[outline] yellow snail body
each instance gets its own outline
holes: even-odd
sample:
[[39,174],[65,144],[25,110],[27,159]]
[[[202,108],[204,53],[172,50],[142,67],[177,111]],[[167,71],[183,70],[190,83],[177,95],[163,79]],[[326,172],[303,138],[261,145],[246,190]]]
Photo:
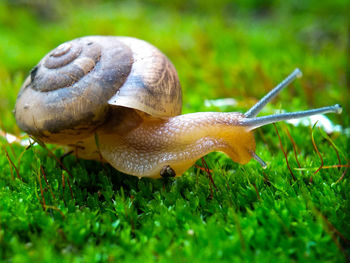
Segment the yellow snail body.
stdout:
[[103,159],[122,172],[141,177],[181,176],[197,159],[213,151],[223,151],[234,161],[243,164],[254,158],[264,166],[265,164],[255,153],[255,142],[252,130],[258,127],[278,121],[331,112],[341,113],[341,107],[337,105],[300,112],[288,113],[259,117],[255,117],[263,107],[294,79],[302,73],[297,69],[248,111],[244,114],[238,113],[201,112],[181,115],[182,101],[181,87],[175,68],[165,55],[152,45],[144,41],[128,37],[90,36],[76,39],[62,44],[45,56],[31,72],[20,90],[15,107],[15,117],[20,128],[44,142],[67,145],[73,149],[76,155],[82,158],[99,160]]

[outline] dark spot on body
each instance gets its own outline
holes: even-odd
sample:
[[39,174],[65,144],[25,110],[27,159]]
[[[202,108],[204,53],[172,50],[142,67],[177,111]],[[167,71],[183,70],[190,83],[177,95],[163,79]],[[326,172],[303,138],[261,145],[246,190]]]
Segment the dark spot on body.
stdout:
[[166,165],[161,169],[160,173],[161,177],[165,178],[174,177],[176,176],[176,174],[174,170],[169,166],[171,165]]

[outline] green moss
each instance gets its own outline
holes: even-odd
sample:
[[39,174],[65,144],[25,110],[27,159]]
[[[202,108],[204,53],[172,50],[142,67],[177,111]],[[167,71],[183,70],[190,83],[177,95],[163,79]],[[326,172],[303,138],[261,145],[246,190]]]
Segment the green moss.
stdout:
[[[15,144],[9,144],[0,136],[0,260],[16,262],[34,261],[55,262],[110,262],[117,261],[150,262],[156,260],[163,262],[243,261],[270,262],[308,261],[343,262],[350,257],[349,243],[350,237],[350,196],[349,175],[344,168],[323,169],[313,174],[322,163],[312,145],[311,128],[278,123],[279,132],[293,173],[297,180],[293,180],[280,147],[273,125],[260,128],[256,134],[257,152],[269,165],[265,171],[253,161],[244,166],[236,164],[221,153],[212,153],[205,158],[212,172],[216,187],[212,187],[205,172],[193,166],[182,178],[166,181],[135,178],[121,173],[104,164],[67,157],[63,160],[71,176],[40,146],[33,146],[27,149]],[[204,100],[229,97],[237,98],[237,106],[224,108],[228,111],[244,111],[295,68],[300,66],[305,76],[282,93],[262,114],[268,114],[277,109],[298,110],[340,103],[345,107],[342,115],[328,115],[332,121],[346,128],[350,125],[348,62],[346,56],[346,26],[347,1],[291,1],[287,3],[276,1],[236,1],[218,0],[213,4],[207,1],[119,1],[85,1],[78,5],[73,0],[61,2],[0,2],[0,129],[19,135],[12,113],[17,93],[26,74],[47,52],[62,42],[79,36],[95,34],[128,35],[144,39],[154,44],[167,54],[178,70],[184,93],[184,112],[222,110],[215,107],[204,107]],[[315,128],[313,132],[316,144],[323,157],[325,166],[338,164],[337,154],[324,133]],[[338,149],[341,163],[348,163],[350,148],[349,133],[331,133],[330,139]],[[297,154],[302,170],[298,166],[286,129],[290,132],[297,146]],[[48,146],[59,157],[63,150]],[[9,158],[18,169],[20,180]]]

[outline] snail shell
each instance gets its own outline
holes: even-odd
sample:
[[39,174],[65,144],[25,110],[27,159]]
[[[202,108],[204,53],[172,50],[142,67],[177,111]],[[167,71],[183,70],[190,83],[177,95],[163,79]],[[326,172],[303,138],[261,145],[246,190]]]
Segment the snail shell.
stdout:
[[[28,133],[44,141],[65,144],[74,143],[79,140],[89,137],[95,132],[97,128],[104,124],[111,114],[124,114],[125,110],[119,111],[114,108],[121,106],[141,111],[153,116],[160,117],[175,116],[181,114],[182,102],[182,96],[180,84],[175,68],[165,55],[152,45],[144,41],[129,37],[89,36],[76,39],[62,44],[45,56],[31,72],[22,86],[17,99],[15,110],[15,116],[19,127]],[[116,118],[123,119],[123,115]]]

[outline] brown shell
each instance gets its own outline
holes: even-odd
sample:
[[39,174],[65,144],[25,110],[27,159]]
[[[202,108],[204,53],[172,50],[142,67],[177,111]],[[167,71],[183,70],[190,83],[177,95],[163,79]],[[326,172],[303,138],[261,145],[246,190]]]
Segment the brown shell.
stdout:
[[180,114],[182,105],[181,89],[176,71],[170,61],[156,48],[144,41],[126,37],[90,36],[73,40],[62,44],[45,56],[31,72],[22,87],[18,96],[15,108],[15,116],[19,127],[28,133],[48,142],[69,143],[89,136],[100,126],[104,123],[113,106],[122,106],[139,110],[158,117],[165,116],[172,116]]
[[156,48],[145,41],[127,37],[120,37],[117,39],[123,43],[131,49],[133,56],[133,63],[131,71],[125,83],[109,101],[111,105],[125,106],[145,112],[153,116],[160,117],[164,117],[175,116],[181,114],[182,104],[182,95],[181,88],[176,71],[169,59]]

